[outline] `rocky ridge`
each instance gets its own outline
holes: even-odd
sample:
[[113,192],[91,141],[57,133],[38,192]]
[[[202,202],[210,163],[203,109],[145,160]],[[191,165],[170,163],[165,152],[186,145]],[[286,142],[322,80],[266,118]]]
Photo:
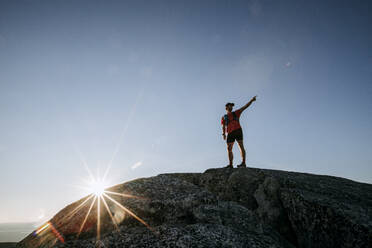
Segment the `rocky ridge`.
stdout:
[[[372,185],[336,177],[293,172],[252,168],[238,169],[210,169],[202,173],[184,173],[162,174],[154,177],[138,179],[106,189],[121,194],[129,194],[137,197],[125,197],[118,195],[109,195],[113,199],[145,221],[149,226],[148,228],[112,200],[106,199],[110,215],[101,202],[100,220],[100,238],[97,242],[97,204],[92,205],[91,212],[81,230],[81,226],[90,207],[92,200],[87,197],[69,205],[54,216],[50,221],[52,228],[47,228],[36,236],[34,232],[16,245],[21,248],[36,247],[187,247],[259,247],[282,248],[299,247],[303,248],[318,247],[372,247]],[[86,202],[72,216],[71,212],[84,202]],[[117,229],[113,223],[113,219],[117,225]]]

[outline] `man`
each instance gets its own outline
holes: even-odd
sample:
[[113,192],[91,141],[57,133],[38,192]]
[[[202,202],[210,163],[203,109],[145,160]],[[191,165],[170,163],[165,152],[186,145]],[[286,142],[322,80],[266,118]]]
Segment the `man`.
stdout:
[[[222,127],[222,133],[223,137],[227,142],[227,148],[228,152],[229,164],[224,168],[233,168],[233,155],[232,150],[235,140],[237,141],[240,149],[242,159],[242,163],[236,167],[241,168],[246,167],[245,158],[246,160],[246,155],[243,143],[243,134],[242,129],[240,125],[239,120],[241,113],[252,104],[257,99],[255,95],[248,103],[239,109],[233,112],[232,111],[234,104],[229,102],[225,105],[227,114],[223,116],[221,121]],[[226,136],[226,131],[227,133],[227,139]]]

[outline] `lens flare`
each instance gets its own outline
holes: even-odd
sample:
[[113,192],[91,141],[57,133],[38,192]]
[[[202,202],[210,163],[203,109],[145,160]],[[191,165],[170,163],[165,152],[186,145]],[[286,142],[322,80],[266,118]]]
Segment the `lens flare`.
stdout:
[[[141,200],[146,200],[146,197],[137,196],[120,192],[115,192],[111,190],[105,190],[110,185],[105,181],[105,177],[100,177],[98,173],[96,178],[91,172],[87,164],[85,162],[85,166],[88,171],[88,175],[91,180],[84,180],[86,185],[81,187],[88,190],[89,194],[80,204],[67,214],[64,218],[67,218],[69,222],[76,216],[81,216],[80,211],[83,211],[83,219],[76,237],[77,239],[83,231],[89,217],[94,213],[93,209],[94,205],[96,210],[96,225],[96,239],[99,243],[101,236],[101,230],[102,226],[101,221],[102,215],[101,211],[105,211],[106,210],[111,220],[113,225],[118,232],[119,230],[119,223],[113,215],[111,211],[110,206],[114,208],[118,207],[127,214],[135,219],[151,230],[151,227],[142,219],[129,209],[121,204],[119,201],[114,199],[109,195],[120,197],[129,198],[133,198]],[[89,206],[88,210],[83,206]]]
[[45,231],[50,230],[51,230],[55,236],[56,241],[57,239],[61,241],[60,242],[64,243],[64,239],[63,237],[54,226],[51,222],[48,222],[46,223],[37,229],[34,233],[35,236],[40,235]]
[[[103,227],[101,218],[102,218],[103,211],[107,211],[110,218],[115,229],[119,232],[119,224],[124,219],[113,215],[111,208],[115,209],[119,209],[135,219],[151,230],[153,231],[151,227],[131,210],[122,204],[117,198],[123,197],[126,198],[134,198],[140,200],[147,200],[147,198],[124,193],[125,192],[116,192],[111,189],[106,191],[108,184],[103,178],[98,177],[94,177],[92,173],[89,173],[90,181],[83,181],[87,184],[83,188],[88,190],[89,194],[84,198],[79,201],[73,209],[65,214],[60,220],[57,225],[53,225],[50,221],[46,223],[37,229],[34,233],[35,236],[39,236],[50,235],[54,240],[54,244],[58,241],[64,243],[65,239],[62,232],[60,233],[57,228],[62,228],[64,224],[62,223],[70,223],[75,219],[81,219],[81,223],[78,223],[79,226],[76,232],[76,239],[78,239],[80,235],[84,230],[84,226],[92,219],[95,221],[96,231],[96,240],[97,244],[102,243],[101,238],[101,232]],[[96,211],[92,211],[95,206]],[[92,225],[91,221],[88,225]],[[112,198],[116,196],[116,199]],[[90,218],[91,215],[94,218]]]
[[[142,87],[124,125],[117,144],[105,170],[103,177],[99,176],[95,177],[89,167],[87,161],[74,141],[73,147],[79,158],[89,177],[89,183],[81,188],[88,190],[88,196],[79,201],[79,205],[75,207],[59,220],[54,227],[50,221],[38,228],[34,233],[34,235],[42,235],[49,230],[54,234],[54,242],[60,241],[60,242],[64,243],[63,231],[59,232],[56,227],[62,229],[63,225],[72,222],[74,218],[81,219],[84,217],[78,228],[76,238],[77,239],[84,229],[85,224],[91,226],[90,219],[90,215],[96,214],[95,218],[97,230],[96,244],[104,244],[100,241],[101,233],[101,209],[105,209],[108,213],[116,229],[119,231],[118,224],[125,218],[119,214],[116,214],[118,211],[113,215],[110,208],[110,204],[115,209],[121,209],[121,215],[128,214],[151,230],[151,227],[142,219],[129,209],[121,204],[117,199],[118,197],[135,198],[141,200],[146,200],[146,198],[120,192],[116,192],[105,190],[109,186],[106,180],[114,160],[120,149],[124,136],[127,131],[130,122],[135,112],[139,101],[142,97],[144,88]],[[94,214],[94,206],[97,211]],[[104,207],[100,207],[102,202]],[[138,163],[136,167],[141,166]],[[115,199],[111,197],[112,195]]]

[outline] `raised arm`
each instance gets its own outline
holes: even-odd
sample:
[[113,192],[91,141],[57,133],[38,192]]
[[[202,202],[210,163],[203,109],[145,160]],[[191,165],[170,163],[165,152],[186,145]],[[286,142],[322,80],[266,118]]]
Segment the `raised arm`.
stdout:
[[239,109],[240,112],[241,110],[241,112],[245,110],[247,108],[255,101],[256,101],[256,97],[258,96],[254,96],[249,102]]

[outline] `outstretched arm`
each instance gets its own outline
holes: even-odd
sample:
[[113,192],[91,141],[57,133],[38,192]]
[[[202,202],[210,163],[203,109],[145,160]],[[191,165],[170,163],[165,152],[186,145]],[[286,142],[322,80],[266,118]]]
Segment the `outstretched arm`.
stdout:
[[256,97],[258,96],[254,96],[249,102],[239,109],[240,112],[241,110],[241,112],[245,110],[247,108],[255,101],[256,101]]

